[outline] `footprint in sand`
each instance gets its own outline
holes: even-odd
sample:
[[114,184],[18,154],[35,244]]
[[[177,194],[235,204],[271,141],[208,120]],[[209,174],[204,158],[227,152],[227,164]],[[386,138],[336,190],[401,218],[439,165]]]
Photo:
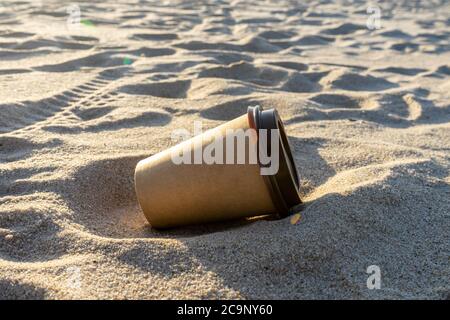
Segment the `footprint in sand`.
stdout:
[[354,33],[360,30],[367,30],[367,27],[364,25],[355,24],[351,23],[343,23],[336,27],[322,30],[321,33],[327,34],[330,35],[346,35]]
[[382,78],[378,78],[373,76],[350,72],[342,70],[336,70],[331,72],[328,76],[324,77],[320,82],[324,87],[332,89],[340,89],[352,91],[380,91],[398,87],[398,85]]
[[141,40],[160,41],[176,40],[178,39],[178,35],[173,33],[139,33],[131,36],[130,38],[136,40]]
[[145,84],[127,85],[119,88],[118,90],[121,92],[134,95],[146,95],[164,98],[168,98],[177,99],[185,98],[188,90],[191,84],[191,80],[179,80],[177,81],[170,81],[149,83]]
[[308,98],[311,100],[318,103],[322,106],[326,108],[349,108],[353,109],[356,108],[360,108],[360,102],[359,100],[349,96],[341,94],[318,94]]
[[91,54],[85,57],[71,60],[62,63],[42,65],[33,69],[48,72],[64,72],[75,71],[85,67],[103,68],[123,66],[124,64],[124,58],[129,57],[134,57],[137,59],[142,56],[145,57],[152,57],[170,55],[174,54],[175,50],[167,48],[140,48],[142,49],[127,51],[106,51],[104,52]]
[[5,162],[10,162],[24,159],[28,157],[36,150],[55,147],[62,143],[60,140],[56,139],[51,140],[47,142],[41,143],[32,142],[28,139],[21,138],[9,136],[0,136],[0,163]]
[[385,67],[387,68],[382,68],[373,70],[373,71],[378,72],[382,72],[393,73],[408,76],[414,76],[416,75],[427,71],[427,69],[419,68],[414,68],[394,67]]
[[29,284],[23,281],[6,279],[2,279],[0,282],[0,298],[7,300],[38,300],[45,299],[47,295],[47,290],[43,288],[37,286],[33,284]]
[[202,50],[213,50],[236,51],[249,52],[266,53],[277,52],[281,50],[281,48],[271,44],[271,43],[264,39],[260,37],[247,37],[242,40],[235,43],[220,43],[222,42],[215,43],[205,42],[196,40],[190,41],[182,41],[174,45],[176,47],[185,49],[193,51]]
[[38,101],[25,101],[20,103],[0,105],[0,113],[2,116],[0,119],[0,132],[13,132],[17,133],[21,130],[28,131],[55,121],[55,118],[65,117],[70,109],[94,99],[99,95],[105,100],[100,91],[106,85],[120,77],[120,73],[116,70],[107,70],[102,72],[94,79],[86,83],[65,91],[52,97],[43,99]]
[[198,75],[199,78],[219,78],[239,80],[263,86],[275,86],[284,80],[288,73],[280,68],[277,69],[266,66],[256,66],[250,63],[244,61],[240,61],[226,66],[222,66],[214,67],[201,71]]
[[201,116],[208,119],[215,120],[230,120],[240,116],[246,113],[249,106],[258,105],[262,105],[258,99],[254,98],[243,98],[241,99],[233,99],[229,101],[215,105],[204,110],[200,112]]
[[34,33],[23,32],[7,31],[0,31],[0,37],[5,38],[26,38],[31,37],[35,35]]
[[[3,259],[16,262],[18,261],[27,262],[42,262],[56,259],[66,253],[66,244],[56,236],[60,229],[59,225],[55,223],[50,211],[46,210],[43,204],[40,209],[25,205],[22,209],[6,210],[0,208],[0,255]],[[11,235],[6,238],[5,235]],[[30,241],[30,238],[36,240]]]

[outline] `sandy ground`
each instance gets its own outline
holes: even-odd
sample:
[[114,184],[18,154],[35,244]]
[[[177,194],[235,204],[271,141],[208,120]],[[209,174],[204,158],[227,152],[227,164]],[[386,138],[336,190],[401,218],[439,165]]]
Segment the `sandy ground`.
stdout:
[[[77,27],[77,7],[69,1],[36,1],[1,1],[0,13],[0,298],[366,298],[450,298],[450,42],[450,7],[447,1],[395,1],[377,4],[381,10],[381,29],[368,30],[366,1],[309,1],[307,5],[291,1],[86,1],[78,1],[82,23]],[[137,205],[133,187],[133,173],[136,162],[171,145],[170,133],[177,128],[191,129],[193,120],[201,120],[209,129],[244,113],[248,105],[278,108],[291,140],[302,181],[303,206],[299,222],[292,224],[290,218],[274,221],[260,219],[176,229],[166,232],[151,229]],[[381,272],[381,290],[367,289],[368,266],[377,265]]]

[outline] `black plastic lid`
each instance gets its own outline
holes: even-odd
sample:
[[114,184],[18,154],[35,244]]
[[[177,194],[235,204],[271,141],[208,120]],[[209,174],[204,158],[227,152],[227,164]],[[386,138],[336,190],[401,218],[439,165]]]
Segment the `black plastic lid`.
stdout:
[[[271,152],[271,148],[270,139],[271,129],[278,129],[279,137],[279,170],[273,175],[262,175],[271,195],[272,200],[277,210],[280,217],[288,216],[291,208],[300,204],[301,200],[299,194],[299,185],[300,187],[299,177],[291,150],[287,135],[286,135],[282,121],[275,109],[263,110],[260,106],[248,107],[249,124],[252,128],[256,129],[259,142],[259,129],[267,129],[267,141],[262,141],[263,148],[267,148],[266,153],[270,158]],[[259,154],[260,143],[258,143],[258,163],[263,167],[271,165],[263,165],[259,159]]]

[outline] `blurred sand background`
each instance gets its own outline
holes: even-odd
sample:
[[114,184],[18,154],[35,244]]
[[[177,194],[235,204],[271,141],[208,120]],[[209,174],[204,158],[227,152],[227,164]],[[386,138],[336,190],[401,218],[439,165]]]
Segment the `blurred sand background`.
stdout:
[[[371,2],[381,10],[381,28],[370,30],[366,23],[377,19],[366,12],[371,3],[364,1],[93,1],[41,1],[0,1],[0,298],[169,298],[396,298],[450,298],[450,7],[448,1],[399,1]],[[303,206],[300,220],[293,224],[290,219],[241,221],[155,232],[147,223],[136,202],[133,186],[133,173],[136,162],[171,145],[170,132],[181,127],[191,130],[193,120],[201,120],[209,129],[244,113],[248,105],[278,108],[291,140],[302,181]],[[381,290],[369,290],[366,285],[368,266],[377,264],[381,271]]]

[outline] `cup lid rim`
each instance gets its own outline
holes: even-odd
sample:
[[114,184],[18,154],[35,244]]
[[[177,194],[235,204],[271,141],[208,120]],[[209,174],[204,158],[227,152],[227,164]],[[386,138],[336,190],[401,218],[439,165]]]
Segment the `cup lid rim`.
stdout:
[[[259,139],[259,129],[268,129],[267,137],[269,137],[271,128],[279,130],[279,167],[277,172],[272,175],[263,175],[264,180],[269,190],[274,205],[277,210],[280,217],[285,217],[290,214],[290,209],[302,203],[300,198],[299,191],[300,184],[298,171],[292,154],[292,150],[281,119],[277,112],[274,108],[263,110],[261,106],[252,106],[248,108],[248,116],[250,127],[256,130],[258,138],[258,162],[260,166],[264,166],[259,159],[259,150],[260,146]],[[270,154],[270,143],[266,143],[266,154]]]

